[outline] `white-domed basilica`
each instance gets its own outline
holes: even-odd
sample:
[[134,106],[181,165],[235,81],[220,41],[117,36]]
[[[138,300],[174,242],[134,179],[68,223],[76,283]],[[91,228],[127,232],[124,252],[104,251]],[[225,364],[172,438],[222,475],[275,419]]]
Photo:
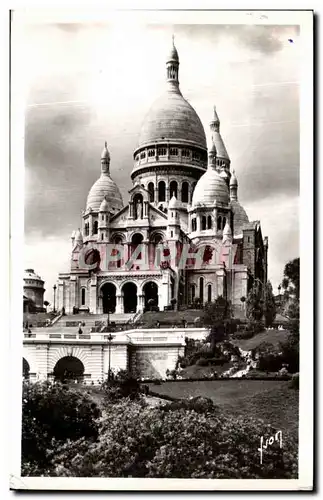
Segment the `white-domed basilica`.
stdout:
[[94,314],[111,313],[133,313],[141,311],[151,303],[163,310],[171,305],[190,305],[199,298],[202,303],[213,300],[221,294],[238,307],[255,279],[263,283],[267,280],[267,261],[268,239],[263,239],[259,220],[251,222],[238,200],[238,183],[220,132],[220,122],[214,107],[210,130],[211,146],[208,152],[204,128],[196,112],[182,95],[179,86],[179,58],[174,42],[166,64],[166,82],[164,94],[155,101],[145,118],[140,132],[138,145],[133,154],[133,168],[130,175],[133,185],[129,192],[129,200],[125,205],[118,187],[111,177],[109,153],[106,142],[101,157],[101,175],[90,189],[82,219],[82,227],[72,234],[71,271],[59,274],[58,291],[58,307],[67,313],[87,311]]

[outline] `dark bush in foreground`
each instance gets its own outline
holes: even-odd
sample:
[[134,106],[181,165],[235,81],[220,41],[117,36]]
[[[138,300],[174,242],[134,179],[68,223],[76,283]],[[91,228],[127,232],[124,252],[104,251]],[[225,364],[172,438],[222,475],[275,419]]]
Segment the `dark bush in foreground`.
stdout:
[[249,418],[237,418],[209,412],[198,412],[187,407],[162,409],[145,407],[141,404],[124,400],[107,407],[99,442],[90,444],[84,439],[76,443],[66,443],[55,460],[56,476],[103,477],[208,478],[297,478],[297,448],[290,437],[285,435],[283,449],[276,443],[263,451],[263,465],[260,464],[259,448],[261,435],[266,439],[278,432],[264,422]]
[[113,380],[105,380],[101,385],[101,389],[103,392],[105,397],[108,402],[115,402],[123,398],[128,398],[131,400],[139,399],[141,396],[141,391],[140,384],[137,379],[133,378],[126,370],[120,370]]
[[89,397],[78,391],[61,384],[43,383],[24,383],[22,399],[22,475],[44,475],[51,467],[51,461],[57,451],[67,440],[74,441],[84,437],[88,443],[97,439],[99,431],[99,426],[97,420],[100,415],[100,411],[94,402]]

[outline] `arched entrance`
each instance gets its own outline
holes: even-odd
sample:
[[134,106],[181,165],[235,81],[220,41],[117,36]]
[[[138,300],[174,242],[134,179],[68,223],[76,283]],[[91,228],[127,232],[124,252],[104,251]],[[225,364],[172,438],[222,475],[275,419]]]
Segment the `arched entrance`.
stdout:
[[144,297],[144,304],[145,310],[149,310],[154,306],[158,306],[158,286],[156,283],[152,282],[148,282],[144,285],[143,289]]
[[65,356],[59,360],[56,364],[54,368],[54,375],[55,379],[63,381],[74,380],[80,381],[83,379],[84,371],[84,366],[82,362],[77,358],[73,356]]
[[103,314],[112,313],[114,313],[116,308],[116,286],[111,283],[107,283],[101,287],[101,294],[103,309]]
[[124,313],[135,313],[137,310],[137,287],[134,283],[130,282],[125,284],[122,288],[123,301],[124,305]]
[[23,359],[22,368],[23,378],[25,379],[29,379],[30,370],[30,366],[26,359],[24,357]]

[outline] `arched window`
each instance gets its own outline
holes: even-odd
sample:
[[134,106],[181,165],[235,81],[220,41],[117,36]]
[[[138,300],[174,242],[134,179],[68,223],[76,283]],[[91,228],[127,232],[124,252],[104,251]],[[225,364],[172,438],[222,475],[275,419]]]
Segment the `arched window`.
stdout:
[[188,196],[189,198],[188,181],[187,183],[186,181],[182,183],[182,187],[181,198],[182,202],[187,203],[189,201]]
[[217,221],[217,230],[221,230],[222,226],[222,217],[220,216],[218,216]]
[[144,159],[146,156],[146,152],[144,151],[143,150],[140,154],[140,159]]
[[201,228],[202,230],[206,230],[206,216],[202,216],[201,221]]
[[211,229],[212,227],[212,218],[210,214],[207,218],[207,229]]
[[197,227],[196,220],[196,218],[193,218],[192,221],[192,232],[196,231]]
[[167,154],[167,150],[166,147],[159,147],[157,150],[157,155],[160,156],[165,156]]
[[195,297],[195,286],[193,283],[191,286],[191,300],[193,304]]
[[150,182],[148,185],[148,189],[150,197],[150,202],[154,202],[154,197],[155,193],[154,186],[153,182]]
[[186,158],[190,157],[190,151],[186,149],[182,149],[181,154],[181,156]]
[[104,239],[104,235],[105,234],[101,233],[101,238],[102,242]]
[[227,218],[223,217],[222,226],[222,228],[223,230],[226,224],[226,219]]
[[93,234],[97,234],[98,232],[98,221],[96,221],[98,220],[94,221],[93,226]]
[[173,195],[177,198],[177,192],[178,188],[177,183],[176,181],[172,181],[170,184],[169,189],[170,187],[170,197],[174,196]]
[[[114,266],[116,264],[116,267],[119,268],[122,266],[122,254],[119,250],[118,248],[113,248],[112,251],[111,255],[116,256],[116,254],[119,258],[115,263],[113,262]],[[117,246],[118,245],[122,245],[123,241],[121,237],[120,236],[116,236],[112,239],[112,243]],[[114,267],[113,265],[112,267]]]
[[202,277],[200,277],[199,282],[199,292],[200,300],[203,305],[204,302],[204,278]]
[[82,288],[81,291],[81,305],[84,306],[85,304],[85,292],[86,294],[85,288]]
[[170,148],[170,155],[174,156],[178,156],[178,149],[176,148]]
[[148,157],[154,157],[155,155],[155,149],[149,149],[148,152]]
[[192,189],[191,200],[189,201],[192,201],[193,194],[197,183],[195,181],[192,185]]
[[211,302],[212,300],[212,285],[210,284],[208,284],[207,291],[208,298],[208,302]]
[[166,186],[164,181],[160,181],[158,185],[158,201],[160,202],[164,202],[166,199]]
[[89,234],[89,223],[86,223],[85,226],[85,236],[88,236]]

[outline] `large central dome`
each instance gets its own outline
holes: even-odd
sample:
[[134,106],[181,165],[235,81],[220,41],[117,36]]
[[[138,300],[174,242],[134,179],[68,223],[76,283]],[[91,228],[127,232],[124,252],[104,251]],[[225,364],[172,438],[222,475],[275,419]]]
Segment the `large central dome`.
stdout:
[[171,88],[155,101],[145,118],[141,130],[139,140],[139,147],[150,144],[161,142],[166,140],[177,141],[206,148],[206,138],[204,129],[200,119],[194,109],[184,98],[178,88],[176,92]]

